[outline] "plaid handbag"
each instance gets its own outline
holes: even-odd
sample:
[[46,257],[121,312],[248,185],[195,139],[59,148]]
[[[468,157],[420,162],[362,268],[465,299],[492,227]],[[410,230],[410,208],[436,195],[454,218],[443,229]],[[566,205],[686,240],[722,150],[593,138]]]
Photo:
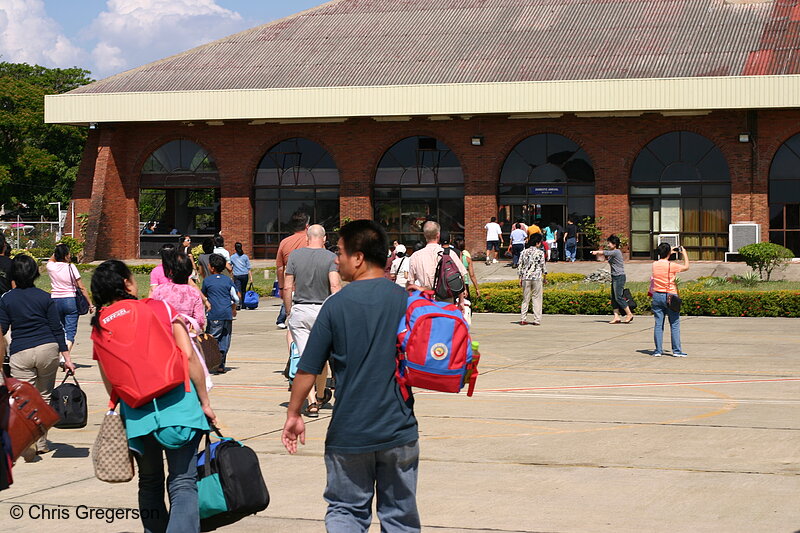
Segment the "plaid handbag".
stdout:
[[133,479],[134,473],[133,460],[128,445],[127,437],[123,420],[115,411],[111,410],[104,417],[92,450],[92,457],[95,475],[99,480],[111,483],[127,482]]

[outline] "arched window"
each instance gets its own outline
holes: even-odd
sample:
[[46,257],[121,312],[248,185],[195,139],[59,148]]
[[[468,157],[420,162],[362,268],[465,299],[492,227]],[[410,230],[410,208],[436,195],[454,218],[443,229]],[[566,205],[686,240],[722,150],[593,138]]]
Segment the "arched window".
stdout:
[[631,174],[631,253],[633,257],[652,257],[654,249],[665,235],[676,235],[691,259],[722,260],[728,246],[728,226],[730,219],[730,176],[728,164],[720,149],[708,138],[689,131],[675,131],[659,136],[643,148],[634,161]]
[[770,242],[782,245],[793,251],[796,257],[800,257],[800,134],[796,134],[784,143],[777,151],[770,166],[769,179]]
[[421,136],[416,136],[403,139],[392,146],[381,158],[375,176],[374,201],[374,218],[384,226],[391,240],[397,240],[407,245],[424,240],[421,234],[422,226],[426,219],[433,219],[440,223],[443,231],[449,232],[452,238],[464,235],[464,204],[463,173],[458,158],[445,144],[434,138]]
[[531,136],[518,143],[508,155],[501,169],[498,199],[499,203],[498,220],[506,233],[510,233],[513,224],[520,220],[527,224],[548,225],[551,221],[564,226],[570,217],[577,222],[585,217],[594,217],[594,173],[592,161],[583,149],[572,140],[559,134],[545,133]]
[[180,234],[190,234],[197,239],[212,235],[219,230],[220,211],[219,206],[219,175],[213,157],[203,148],[194,142],[186,139],[177,139],[162,145],[149,155],[141,169],[139,186],[140,238],[140,257],[157,257],[161,245],[167,242],[176,243]]
[[309,216],[312,223],[321,224],[329,231],[339,225],[339,172],[330,154],[319,144],[304,138],[290,138],[275,145],[265,154],[258,166],[254,182],[254,253],[256,257],[274,257],[280,240],[290,234],[292,230],[289,225],[292,214],[297,211],[303,211]]

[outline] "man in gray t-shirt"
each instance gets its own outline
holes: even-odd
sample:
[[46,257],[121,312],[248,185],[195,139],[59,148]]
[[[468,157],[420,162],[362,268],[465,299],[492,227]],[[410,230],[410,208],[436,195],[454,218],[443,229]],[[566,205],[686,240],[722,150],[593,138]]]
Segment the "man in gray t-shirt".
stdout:
[[[290,255],[286,266],[282,296],[288,317],[287,324],[291,335],[301,357],[307,343],[309,335],[324,302],[330,295],[339,291],[341,287],[341,280],[336,262],[336,255],[324,248],[325,238],[325,229],[320,225],[312,225],[307,229],[308,246],[294,250]],[[316,398],[313,390],[309,393],[307,415],[317,416],[320,408],[330,399],[324,394],[327,377],[327,368],[316,378]]]

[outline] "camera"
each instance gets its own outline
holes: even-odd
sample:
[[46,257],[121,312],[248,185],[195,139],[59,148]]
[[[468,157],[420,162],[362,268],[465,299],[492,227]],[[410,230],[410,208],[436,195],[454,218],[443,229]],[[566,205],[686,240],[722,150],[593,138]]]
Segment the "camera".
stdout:
[[674,252],[678,253],[682,251],[682,247],[680,246],[673,248],[673,252]]

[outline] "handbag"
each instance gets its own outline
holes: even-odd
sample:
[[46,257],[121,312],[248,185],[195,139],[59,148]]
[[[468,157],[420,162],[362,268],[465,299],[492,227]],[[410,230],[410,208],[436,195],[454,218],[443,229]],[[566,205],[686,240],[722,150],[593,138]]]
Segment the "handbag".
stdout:
[[[80,387],[73,373],[69,370],[59,386],[55,387],[51,395],[50,405],[59,415],[60,419],[53,427],[60,429],[76,429],[85,427],[87,424],[88,414],[87,397],[84,391]],[[72,377],[74,383],[65,383],[69,377]]]
[[77,311],[79,315],[86,315],[89,311],[90,305],[83,293],[77,285],[77,282],[72,271],[73,265],[70,263],[68,268],[70,275],[73,287],[75,290],[75,300]]
[[270,500],[269,493],[263,478],[258,458],[254,451],[236,440],[223,437],[217,428],[212,428],[220,439],[212,443],[207,433],[205,438],[206,448],[197,455],[197,480],[199,512],[201,521],[201,531],[210,531],[235,522],[249,515],[262,511],[268,507]]
[[637,308],[638,304],[633,297],[631,292],[628,288],[624,288],[622,295],[623,298],[626,302],[630,310],[633,311]]
[[222,355],[219,349],[218,341],[210,333],[201,333],[195,339],[203,355],[206,365],[210,372],[214,373],[219,367],[222,361]]
[[12,378],[5,378],[6,386],[9,391],[9,410],[10,408],[8,431],[12,446],[12,460],[16,460],[22,453],[26,449],[46,434],[47,430],[51,428],[61,417],[48,405],[34,386],[27,382]]
[[682,303],[682,299],[676,294],[667,294],[667,307],[671,310],[675,312],[680,312],[681,307]]
[[133,479],[134,473],[133,460],[129,448],[124,423],[121,416],[112,409],[105,415],[91,452],[95,475],[99,480],[110,483],[128,482]]
[[250,283],[248,290],[244,293],[242,307],[248,309],[256,309],[259,304],[259,296],[257,292],[253,290],[253,285],[254,284]]

